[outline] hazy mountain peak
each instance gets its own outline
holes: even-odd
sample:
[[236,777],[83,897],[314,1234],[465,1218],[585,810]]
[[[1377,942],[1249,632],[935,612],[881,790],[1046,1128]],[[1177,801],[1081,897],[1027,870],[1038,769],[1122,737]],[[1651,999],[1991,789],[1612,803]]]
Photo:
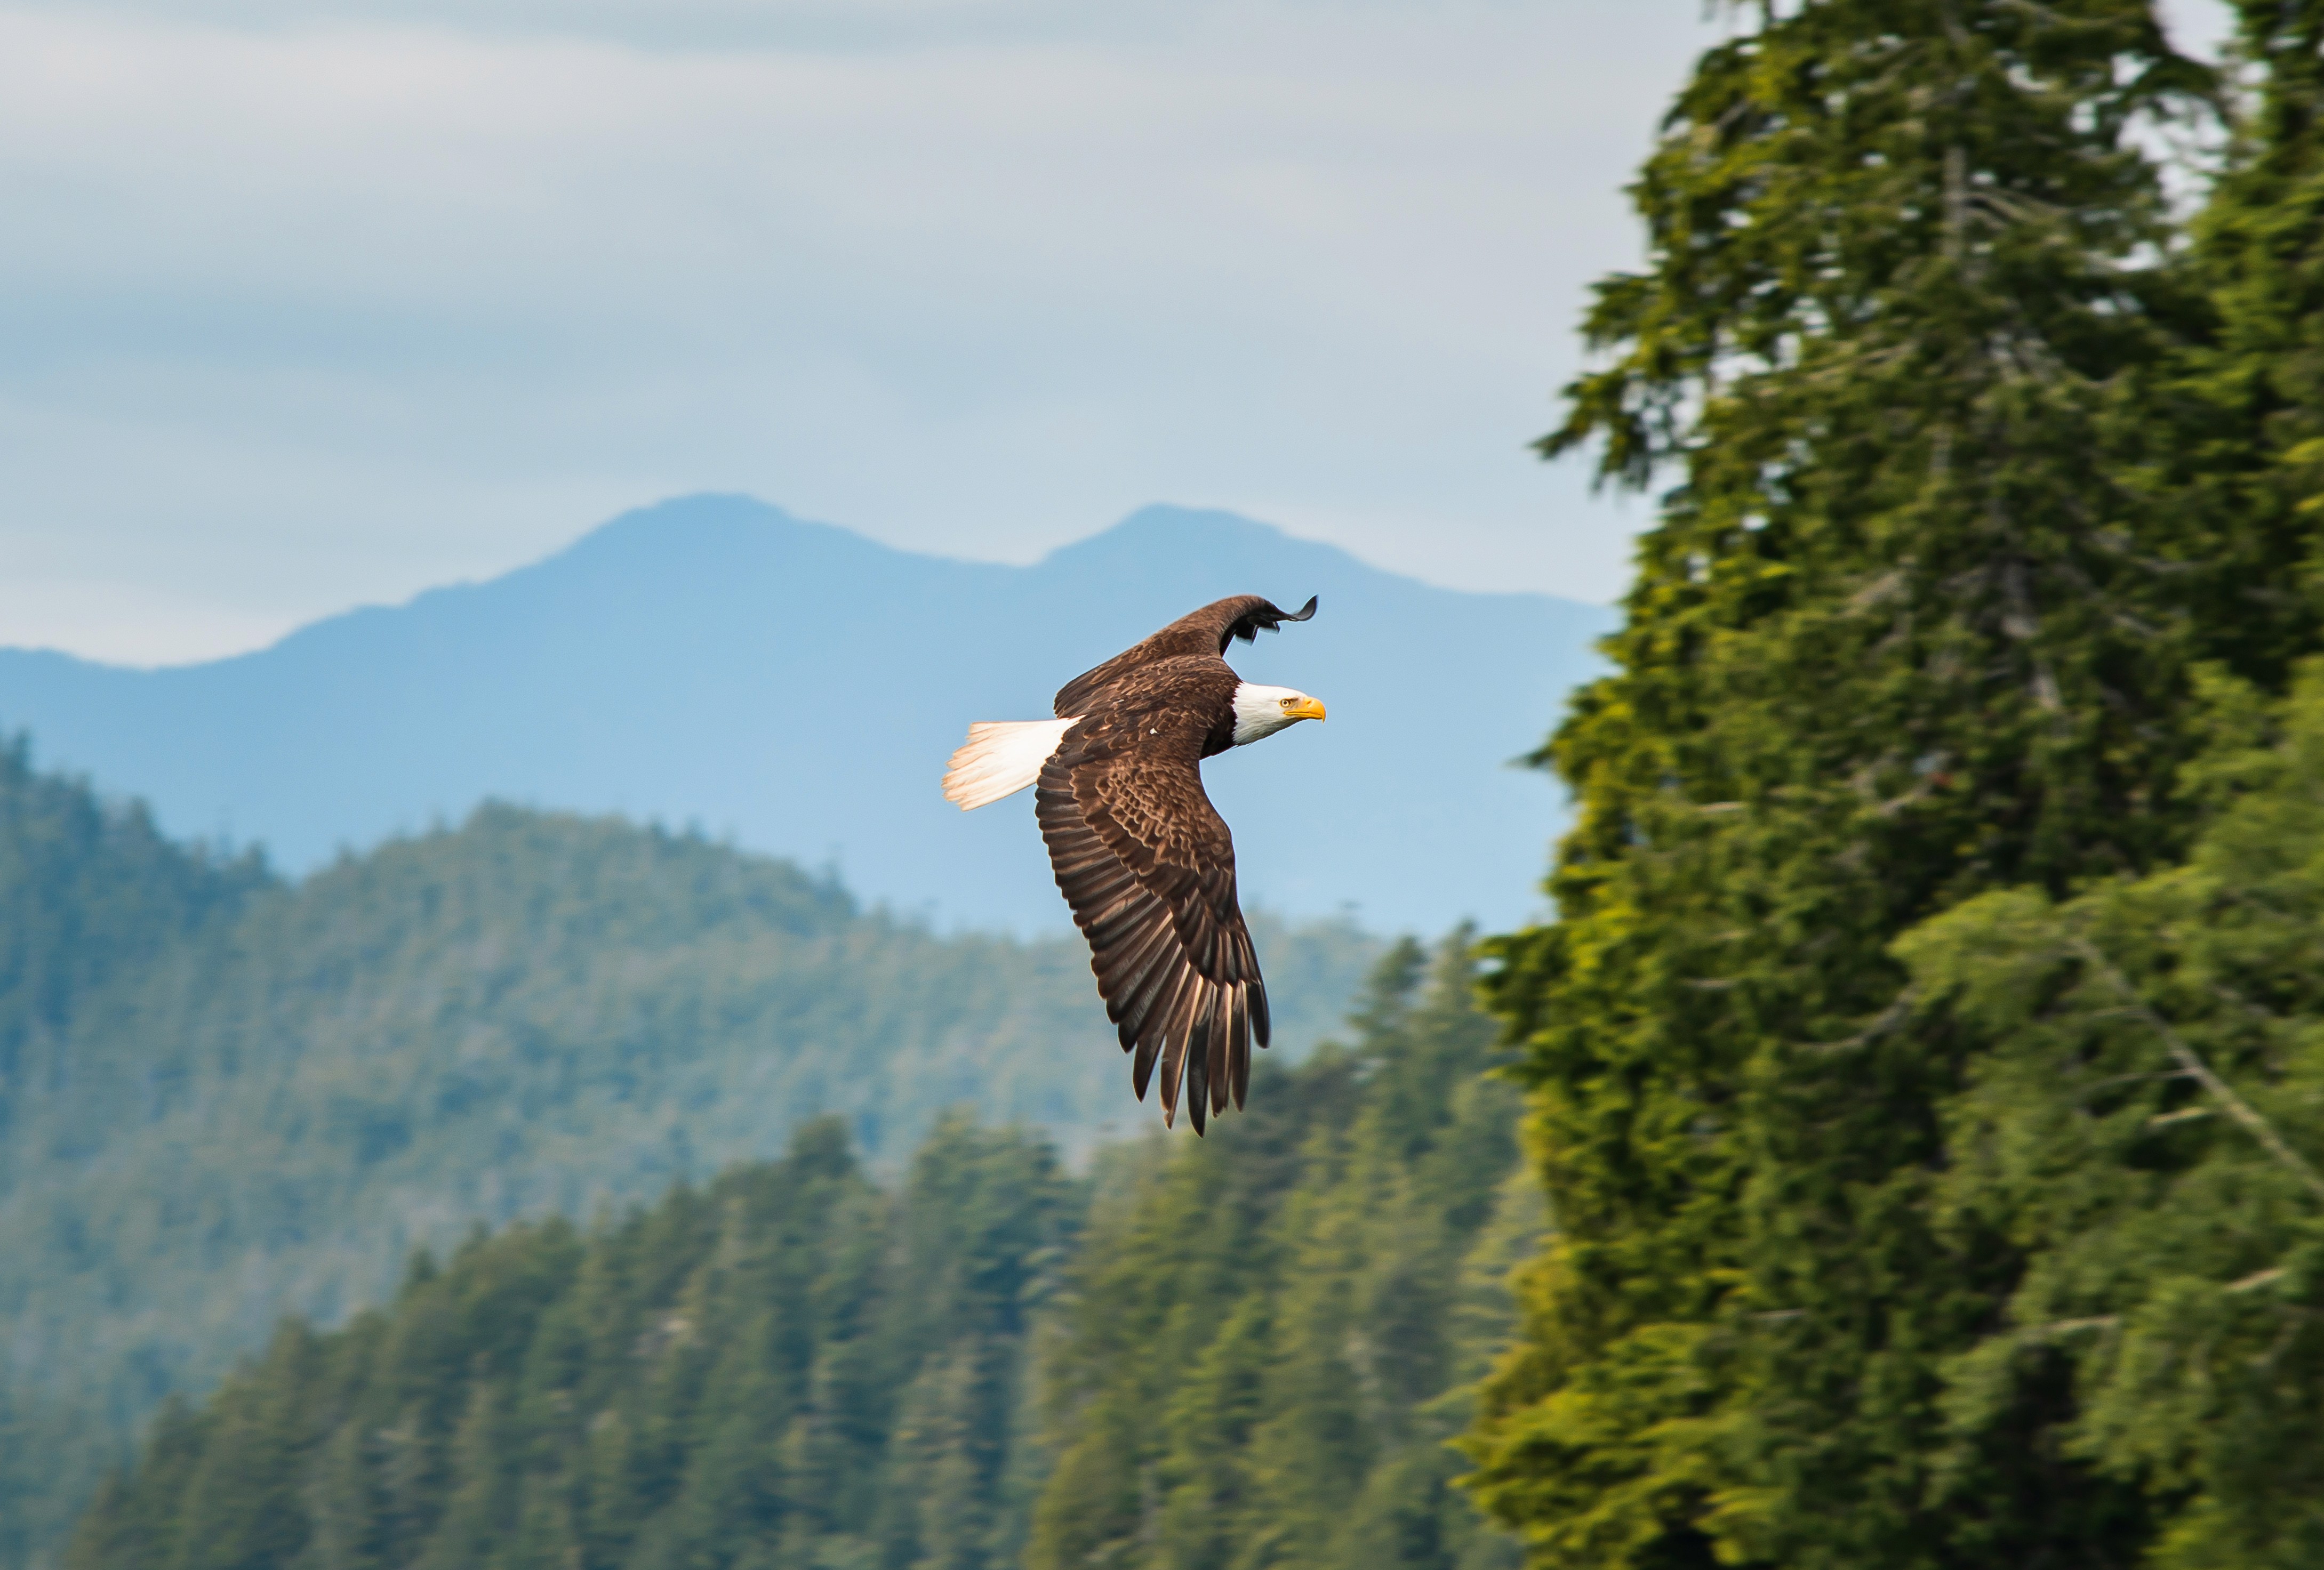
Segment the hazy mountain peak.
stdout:
[[[1137,510],[1105,531],[1052,551],[1039,565],[1044,568],[1111,568],[1133,565],[1142,568],[1158,559],[1173,558],[1251,571],[1287,568],[1379,573],[1336,546],[1296,537],[1272,525],[1224,510],[1155,503]],[[1248,588],[1248,592],[1287,593],[1284,585]]]
[[851,562],[860,568],[896,552],[853,530],[801,518],[744,493],[697,493],[630,510],[586,533],[564,549],[498,582],[537,574],[604,574],[638,591],[650,591],[706,574],[715,574],[824,562]]
[[[841,871],[864,895],[945,920],[1048,927],[1065,921],[1023,798],[963,816],[936,790],[944,761],[972,720],[1038,717],[1059,684],[1194,606],[1228,592],[1325,601],[1318,620],[1232,656],[1251,680],[1287,680],[1330,701],[1332,722],[1212,764],[1205,785],[1234,826],[1245,900],[1293,914],[1355,910],[1375,925],[1443,927],[1465,915],[1503,924],[1525,915],[1562,807],[1553,783],[1504,767],[1539,743],[1613,614],[1543,595],[1467,595],[1382,572],[1340,550],[1222,510],[1156,505],[1026,568],[909,553],[742,495],[703,493],[625,512],[541,562],[492,579],[320,621],[254,655],[146,673],[0,649],[0,730],[30,729],[44,754],[115,792],[144,795],[172,833],[261,842],[289,869],[314,868],[338,849],[460,817],[484,797],[682,823]],[[1492,672],[1496,702],[1447,724],[1444,695],[1476,671]]]
[[1051,561],[1093,555],[1111,550],[1151,548],[1158,545],[1182,548],[1213,546],[1244,546],[1259,543],[1289,542],[1292,537],[1274,527],[1227,510],[1157,503],[1138,509],[1110,528],[1086,538],[1058,548],[1045,559]]
[[862,537],[837,527],[800,519],[784,510],[746,494],[706,492],[677,497],[627,511],[590,530],[539,565],[579,556],[777,546],[816,537]]

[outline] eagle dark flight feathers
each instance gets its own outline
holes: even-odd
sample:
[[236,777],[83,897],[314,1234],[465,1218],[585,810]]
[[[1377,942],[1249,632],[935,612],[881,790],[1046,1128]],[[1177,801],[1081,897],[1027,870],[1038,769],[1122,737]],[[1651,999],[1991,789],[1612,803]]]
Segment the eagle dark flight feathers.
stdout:
[[1142,1101],[1157,1064],[1166,1124],[1175,1121],[1183,1090],[1194,1129],[1247,1093],[1252,1038],[1263,1048],[1271,1033],[1264,983],[1238,903],[1232,837],[1201,786],[1201,761],[1325,712],[1304,692],[1243,683],[1222,657],[1231,642],[1314,616],[1316,599],[1288,613],[1260,596],[1235,596],[1199,609],[1066,684],[1055,697],[1055,721],[973,724],[945,779],[945,795],[968,810],[1034,785],[1037,817],[1058,885],[1093,951],[1093,970],[1123,1050],[1133,1053],[1132,1085]]

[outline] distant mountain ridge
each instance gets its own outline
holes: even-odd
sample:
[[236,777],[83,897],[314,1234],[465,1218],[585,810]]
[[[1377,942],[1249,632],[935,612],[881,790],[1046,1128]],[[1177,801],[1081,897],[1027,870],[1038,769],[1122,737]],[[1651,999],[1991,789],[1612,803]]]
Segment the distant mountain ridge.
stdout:
[[1506,767],[1539,742],[1570,688],[1598,668],[1591,646],[1614,612],[1538,594],[1470,594],[1422,584],[1231,513],[1156,507],[1026,568],[912,554],[738,496],[695,496],[627,513],[532,567],[318,621],[256,653],[190,666],[134,671],[39,651],[0,650],[0,731],[30,731],[42,758],[145,799],[167,831],[256,842],[292,871],[465,813],[484,798],[696,825],[752,849],[835,866],[866,896],[949,923],[1044,930],[1065,921],[1022,797],[964,817],[938,796],[936,776],[971,720],[1043,717],[1061,683],[1195,605],[1231,592],[1323,601],[1316,620],[1229,656],[1251,679],[1296,684],[1325,699],[1333,718],[1209,766],[1208,787],[1235,828],[1245,900],[1294,914],[1352,911],[1373,928],[1513,923],[1526,914],[1563,808],[1552,781]]

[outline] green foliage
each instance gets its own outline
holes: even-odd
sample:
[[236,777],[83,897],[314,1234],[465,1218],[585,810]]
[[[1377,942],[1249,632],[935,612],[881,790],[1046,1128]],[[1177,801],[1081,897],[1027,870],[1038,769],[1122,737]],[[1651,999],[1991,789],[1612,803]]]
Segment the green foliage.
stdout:
[[440,1272],[422,1260],[389,1311],[368,1311],[327,1336],[294,1321],[199,1409],[166,1409],[137,1468],[106,1488],[80,1527],[66,1563],[88,1570],[266,1570],[272,1566],[815,1565],[974,1570],[1010,1564],[1023,1509],[1021,1409],[1032,1326],[1076,1226],[1081,1200],[1044,1143],[952,1119],[939,1124],[893,1198],[878,1192],[859,1171],[835,1119],[807,1125],[782,1161],[735,1171],[586,1239],[558,1220],[466,1244]]
[[1467,933],[1429,956],[1407,940],[1379,963],[1348,1048],[1327,1044],[1297,1068],[1268,1070],[1250,1106],[1202,1143],[1155,1136],[1104,1152],[1088,1183],[1068,1180],[1046,1142],[941,1119],[892,1195],[859,1170],[836,1118],[806,1125],[781,1161],[738,1170],[586,1236],[558,1218],[469,1238],[441,1269],[420,1253],[393,1303],[324,1335],[296,1320],[202,1404],[165,1403],[135,1465],[106,1485],[65,1557],[73,1570],[337,1570],[343,1566],[830,1566],[853,1570],[974,1570],[1088,1563],[1504,1570],[1517,1556],[1452,1485],[1469,1387],[1508,1336],[1508,1271],[1537,1243],[1542,1207],[1516,1150],[1517,1092],[1488,1076],[1494,1026],[1477,1009]]
[[1609,478],[1681,474],[1646,537],[1612,675],[1585,690],[1544,756],[1576,789],[1581,813],[1552,877],[1560,922],[1501,941],[1492,998],[1518,1040],[1557,1237],[1525,1281],[1525,1345],[1496,1375],[1471,1442],[1478,1497],[1551,1564],[1600,1567],[1948,1565],[2122,1562],[2143,1529],[2137,1493],[2057,1450],[2052,1392],[2030,1383],[1942,1470],[1946,1361],[1975,1336],[2019,1265],[2009,1235],[1939,1226],[1932,1187],[1945,1145],[1934,1106],[1960,1082],[1960,1043],[1898,1008],[1904,977],[1886,945],[1914,923],[1984,889],[2146,870],[2182,847],[2190,815],[2174,794],[2196,661],[2222,654],[2190,611],[2202,544],[2141,466],[2144,390],[2171,375],[2188,311],[2153,173],[2126,133],[2141,115],[2174,112],[2206,79],[2169,51],[2144,0],[1803,0],[1703,55],[1635,190],[1652,243],[1649,269],[1602,284],[1588,330],[1610,362],[1578,381],[1553,450],[1599,441]]
[[2280,689],[2289,662],[2316,646],[2320,624],[2311,542],[2324,485],[2324,6],[2309,0],[2242,0],[2235,53],[2242,89],[2228,96],[2231,134],[2225,168],[2192,225],[2188,271],[2209,315],[2206,331],[2147,410],[2149,484],[2171,501],[2189,536],[2198,614],[2213,648],[2244,672]]
[[1466,1419],[1465,1392],[1507,1334],[1505,1273],[1539,1228],[1539,1198],[1517,1160],[1515,1092],[1480,1075],[1491,1060],[1492,1025],[1476,1009],[1466,933],[1428,958],[1408,941],[1382,959],[1348,1050],[1328,1046],[1302,1066],[1254,1085],[1249,1116],[1227,1121],[1200,1147],[1140,1161],[1096,1205],[1049,1369],[1047,1399],[1056,1464],[1037,1510],[1027,1565],[1038,1570],[1091,1565],[1157,1567],[1453,1567],[1476,1570],[1515,1564],[1516,1544],[1488,1530],[1450,1483],[1459,1465],[1445,1443]]
[[[85,788],[32,772],[21,748],[0,757],[0,1015],[10,1055],[0,1135],[0,1378],[32,1409],[92,1416],[107,1442],[69,1464],[0,1447],[0,1490],[41,1488],[60,1519],[110,1450],[167,1392],[201,1391],[290,1312],[328,1326],[389,1295],[412,1251],[451,1247],[474,1226],[554,1214],[581,1219],[781,1150],[792,1129],[817,1114],[839,1114],[875,1166],[899,1165],[949,1106],[1053,1131],[1070,1154],[1141,1118],[1076,939],[1028,942],[969,934],[946,937],[853,904],[840,889],[781,863],[623,823],[487,806],[460,828],[383,847],[293,886],[168,844],[137,811],[104,808]],[[1263,957],[1280,974],[1277,1051],[1297,1052],[1341,1010],[1378,946],[1344,923],[1288,929],[1256,921]]]
[[2324,668],[2310,668],[2271,744],[2240,745],[2231,731],[2204,775],[2228,799],[2185,864],[2138,879],[2107,880],[2065,902],[2027,890],[1996,891],[1932,920],[1899,943],[1915,980],[1917,1011],[1983,1043],[1966,1087],[1950,1106],[1941,1202],[1955,1232],[2006,1231],[2028,1261],[2002,1319],[1954,1361],[1949,1400],[1958,1448],[1973,1447],[2006,1413],[2011,1390],[2028,1382],[2064,1385],[2072,1396],[2064,1444],[2072,1455],[2142,1488],[2158,1521],[2157,1570],[2315,1565],[2324,1555]]
[[213,918],[227,914],[268,881],[255,857],[226,861],[172,844],[158,833],[142,807],[109,808],[76,782],[41,775],[33,767],[29,742],[22,739],[0,743],[0,1135],[5,1135],[24,1087],[61,1077],[69,1070],[60,1053],[77,999],[119,974],[152,961],[163,950]]

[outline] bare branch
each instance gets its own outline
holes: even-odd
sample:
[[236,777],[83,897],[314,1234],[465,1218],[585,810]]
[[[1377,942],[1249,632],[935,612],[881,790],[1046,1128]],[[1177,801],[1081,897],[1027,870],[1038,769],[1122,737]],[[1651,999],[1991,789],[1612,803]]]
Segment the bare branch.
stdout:
[[2022,1328],[2018,1333],[2021,1337],[2030,1339],[2046,1337],[2086,1331],[2110,1329],[2119,1324],[2119,1316],[2107,1315],[2051,1322]]
[[1906,1018],[1918,1001],[1918,987],[1907,986],[1885,1010],[1862,1031],[1852,1036],[1833,1042],[1806,1043],[1812,1050],[1824,1053],[1839,1053],[1864,1046],[1892,1031]]

